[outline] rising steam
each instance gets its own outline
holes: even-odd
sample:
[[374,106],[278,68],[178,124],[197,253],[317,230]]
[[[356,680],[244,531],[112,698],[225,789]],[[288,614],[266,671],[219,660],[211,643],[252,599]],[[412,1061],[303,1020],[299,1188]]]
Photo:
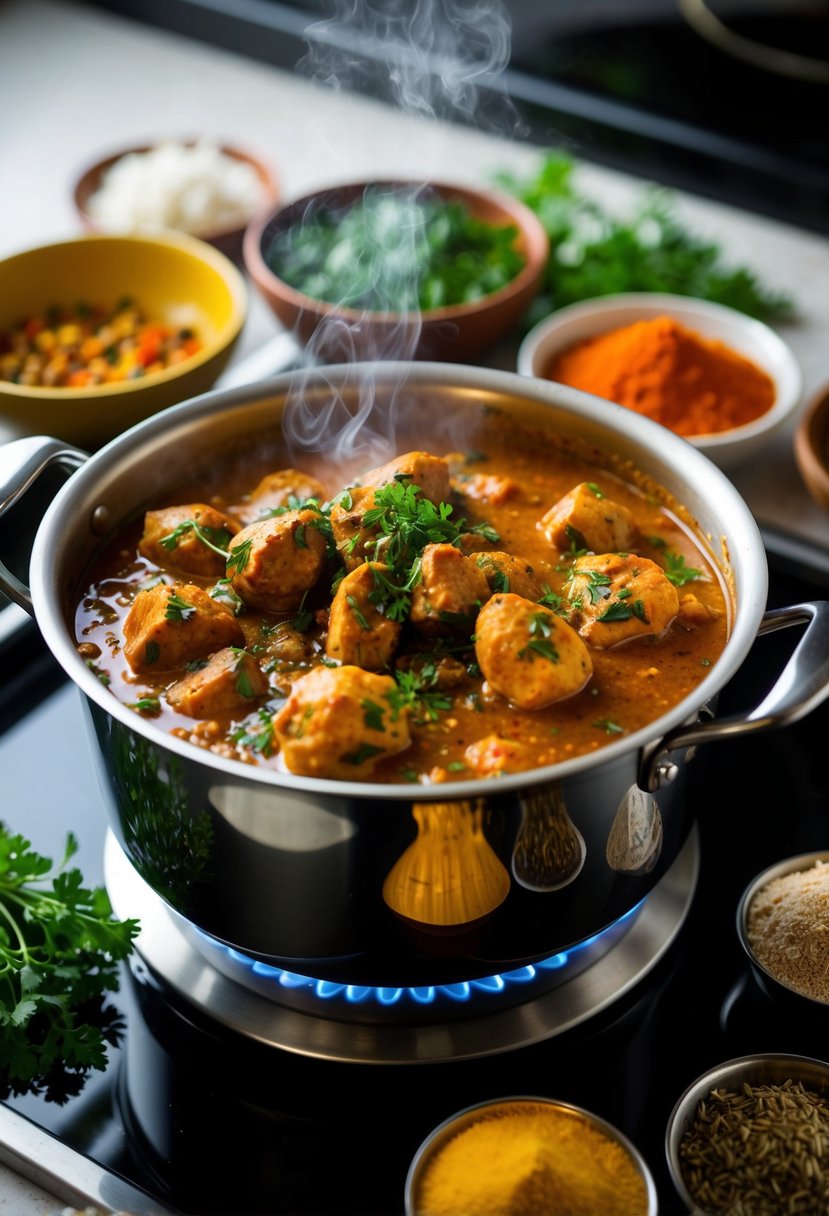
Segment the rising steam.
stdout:
[[499,0],[414,0],[334,0],[333,15],[306,28],[309,50],[297,66],[316,81],[330,87],[363,90],[379,94],[409,114],[448,120],[467,119],[480,129],[491,129],[506,135],[518,126],[514,108],[505,94],[482,94],[482,86],[495,82],[508,66],[511,49],[511,25],[508,13]]
[[[367,92],[391,102],[408,115],[430,119],[463,122],[504,135],[518,133],[520,124],[507,94],[491,86],[508,66],[511,50],[511,26],[508,13],[499,0],[332,0],[332,15],[309,26],[304,34],[310,48],[297,66],[316,82],[331,88]],[[284,410],[282,426],[286,441],[295,450],[326,453],[339,462],[367,467],[388,460],[395,452],[397,392],[387,393],[382,408],[375,408],[373,363],[396,359],[402,387],[408,363],[416,357],[421,335],[420,315],[416,308],[388,315],[380,327],[375,314],[352,313],[350,319],[332,316],[321,321],[305,350],[311,363],[339,364],[339,373],[328,380],[324,371],[297,372]],[[409,280],[410,295],[417,299],[417,248],[422,237],[417,202],[426,187],[413,182],[409,190],[410,221],[397,226],[376,256],[394,260]],[[377,268],[363,262],[359,272],[370,280]],[[380,299],[378,312],[389,307]],[[348,299],[338,301],[348,309]]]

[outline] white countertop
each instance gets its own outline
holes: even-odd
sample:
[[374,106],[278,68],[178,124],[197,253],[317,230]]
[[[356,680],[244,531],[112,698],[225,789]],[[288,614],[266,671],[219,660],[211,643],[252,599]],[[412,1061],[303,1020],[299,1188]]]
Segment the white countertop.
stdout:
[[[82,5],[41,0],[8,0],[0,6],[0,126],[4,169],[0,203],[0,256],[79,231],[70,190],[78,171],[108,151],[161,138],[200,134],[249,147],[271,159],[287,199],[324,184],[384,175],[488,184],[502,168],[532,174],[543,150],[523,142],[411,117],[378,102],[311,84],[306,78]],[[805,376],[806,398],[829,381],[829,240],[716,203],[685,195],[678,199],[680,215],[701,235],[715,239],[736,263],[750,265],[768,285],[791,294],[799,303],[803,319],[781,330],[799,358]],[[761,524],[796,518],[803,533],[829,550],[829,518],[812,503],[803,488],[791,454],[791,426],[776,438],[764,458],[731,475]],[[39,1216],[60,1210],[64,1203],[0,1166],[0,1216]],[[641,181],[584,164],[578,182],[608,205],[625,210],[642,191]],[[252,291],[250,315],[236,358],[249,354],[279,332],[279,324]]]

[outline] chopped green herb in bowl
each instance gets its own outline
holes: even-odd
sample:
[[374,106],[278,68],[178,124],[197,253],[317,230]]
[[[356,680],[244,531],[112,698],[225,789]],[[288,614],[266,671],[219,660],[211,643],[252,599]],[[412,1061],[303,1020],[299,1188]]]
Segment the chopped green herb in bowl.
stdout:
[[317,192],[280,208],[247,230],[244,249],[245,263],[252,280],[282,322],[308,344],[314,357],[326,362],[345,357],[465,359],[492,347],[518,325],[538,289],[549,252],[548,238],[539,219],[519,199],[488,189],[398,181],[359,183]]

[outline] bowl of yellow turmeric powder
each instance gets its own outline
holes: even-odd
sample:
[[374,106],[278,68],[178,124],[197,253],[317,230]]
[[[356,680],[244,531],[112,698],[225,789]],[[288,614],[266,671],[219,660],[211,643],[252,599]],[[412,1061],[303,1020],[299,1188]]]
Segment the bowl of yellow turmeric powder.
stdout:
[[527,333],[518,352],[519,373],[559,382],[649,417],[686,439],[724,469],[750,458],[789,420],[802,398],[802,375],[795,356],[781,336],[766,324],[729,307],[696,298],[660,293],[631,293],[586,300],[553,313]]
[[542,1097],[503,1097],[466,1108],[441,1123],[421,1145],[410,1166],[405,1187],[405,1216],[458,1216],[459,1212],[482,1216],[534,1216],[546,1212],[563,1212],[578,1216],[657,1216],[657,1198],[654,1182],[642,1155],[621,1132],[597,1115],[567,1103]]

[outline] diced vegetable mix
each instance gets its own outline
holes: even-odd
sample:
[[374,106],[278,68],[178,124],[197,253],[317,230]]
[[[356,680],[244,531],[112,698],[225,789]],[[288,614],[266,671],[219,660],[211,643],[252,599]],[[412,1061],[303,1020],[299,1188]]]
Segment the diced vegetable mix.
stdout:
[[266,253],[267,265],[287,283],[310,297],[353,308],[397,312],[427,310],[472,302],[504,287],[520,272],[526,261],[516,246],[516,226],[490,224],[474,216],[464,203],[368,188],[361,199],[347,208],[320,209],[275,236]]
[[75,388],[126,381],[161,371],[187,360],[202,349],[202,342],[192,328],[172,325],[147,318],[132,299],[124,298],[110,308],[79,303],[72,307],[52,307],[45,314],[30,316],[11,329],[0,333],[0,380],[30,386]]

